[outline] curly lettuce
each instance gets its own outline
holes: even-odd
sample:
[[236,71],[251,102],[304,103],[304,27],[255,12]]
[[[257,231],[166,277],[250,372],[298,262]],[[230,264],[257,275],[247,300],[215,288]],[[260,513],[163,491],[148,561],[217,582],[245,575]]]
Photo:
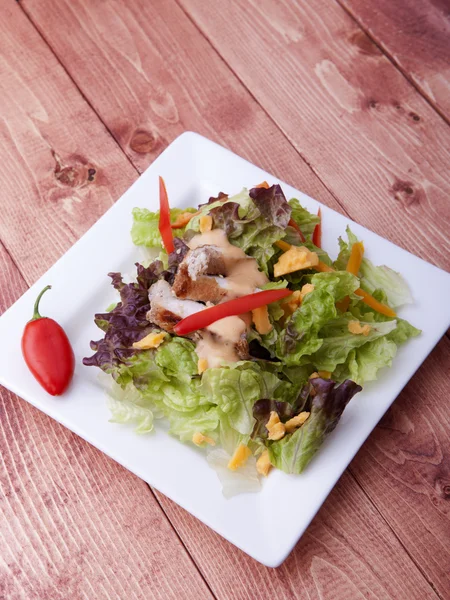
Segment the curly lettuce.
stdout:
[[[144,208],[134,208],[132,212],[133,222],[131,232],[131,237],[134,244],[138,246],[145,246],[151,248],[162,248],[162,241],[158,226],[159,226],[159,211],[155,212],[150,211]],[[173,208],[170,210],[171,222],[174,223],[179,215],[186,212],[195,213],[197,209],[191,208],[180,209],[178,208]],[[179,237],[184,236],[185,228],[179,229],[172,229],[174,236]]]
[[269,446],[269,455],[272,465],[289,474],[299,474],[304,470],[323,443],[325,439],[335,428],[346,406],[353,396],[363,388],[352,381],[345,381],[338,386],[334,381],[317,378],[309,381],[305,390],[307,398],[305,408],[310,414],[305,423],[293,433],[285,436],[280,441],[272,442]]

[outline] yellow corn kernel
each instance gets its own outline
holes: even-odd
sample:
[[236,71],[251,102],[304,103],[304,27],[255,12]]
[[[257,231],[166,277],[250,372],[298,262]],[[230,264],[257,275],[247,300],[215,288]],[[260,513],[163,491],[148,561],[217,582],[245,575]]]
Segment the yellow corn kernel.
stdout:
[[166,332],[161,332],[159,333],[151,333],[146,336],[142,339],[138,341],[133,343],[132,347],[136,349],[146,349],[157,348],[163,341],[166,335]]
[[229,470],[235,471],[240,467],[245,465],[248,459],[252,454],[250,449],[246,445],[241,443],[236,449],[227,466]]
[[298,246],[292,246],[280,256],[278,261],[274,266],[274,275],[277,277],[300,270],[317,266],[319,262],[318,255],[314,252],[312,252],[304,246],[296,247]]
[[278,415],[275,411],[271,411],[269,420],[266,425],[266,427],[269,433],[268,438],[275,441],[281,439],[285,434],[285,427],[283,423],[281,423]]
[[202,374],[203,372],[207,370],[208,366],[208,362],[206,358],[199,358],[197,367],[198,369],[198,374]]
[[332,373],[328,371],[320,370],[318,372],[319,377],[325,379],[330,379]]
[[209,215],[204,215],[200,217],[199,222],[199,228],[201,233],[203,233],[211,231],[213,222],[212,217]]
[[263,306],[252,310],[252,318],[256,329],[259,333],[263,335],[269,333],[272,329],[272,325],[269,319],[268,306]]
[[300,427],[308,418],[310,414],[311,413],[305,411],[287,421],[285,424],[286,433],[291,433],[296,429]]
[[257,472],[265,477],[267,477],[267,476],[269,472],[272,467],[269,457],[269,454],[267,449],[263,451],[263,452],[258,459],[256,463],[256,466]]
[[349,332],[357,335],[361,334],[365,336],[368,336],[371,330],[371,326],[367,324],[363,326],[362,326],[359,321],[349,321],[348,326],[348,328]]
[[211,438],[202,434],[201,432],[197,432],[193,434],[192,441],[195,445],[200,446],[204,443],[211,444],[209,445],[215,446],[215,441]]

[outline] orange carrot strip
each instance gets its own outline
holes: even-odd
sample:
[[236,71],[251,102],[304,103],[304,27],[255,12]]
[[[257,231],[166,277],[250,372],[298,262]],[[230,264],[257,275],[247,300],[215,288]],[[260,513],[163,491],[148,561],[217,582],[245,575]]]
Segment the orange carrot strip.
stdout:
[[171,224],[171,228],[174,229],[181,229],[185,227],[189,223],[192,218],[200,213],[200,211],[198,211],[194,213],[189,213],[187,212],[179,214],[176,219],[174,223]]
[[360,288],[355,291],[355,293],[362,298],[363,302],[376,311],[389,317],[396,317],[395,311],[386,305],[378,301],[372,296]]
[[[346,270],[356,276],[358,275],[360,267],[362,262],[364,251],[364,246],[362,242],[357,242],[352,245],[351,253],[347,265]],[[348,308],[350,301],[349,295],[340,301],[335,304],[342,312],[346,312]]]

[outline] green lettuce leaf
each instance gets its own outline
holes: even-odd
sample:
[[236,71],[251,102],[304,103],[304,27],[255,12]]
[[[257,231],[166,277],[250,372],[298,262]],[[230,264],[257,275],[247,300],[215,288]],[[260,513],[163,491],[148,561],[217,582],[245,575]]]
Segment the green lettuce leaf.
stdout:
[[241,434],[250,434],[253,428],[253,420],[252,409],[253,405],[261,396],[260,375],[252,369],[230,368],[210,368],[203,374],[202,382],[203,393],[227,415],[230,426]]
[[325,439],[335,428],[347,404],[354,395],[359,392],[362,388],[352,381],[346,381],[336,387],[335,381],[320,379],[310,380],[308,384],[309,390],[309,407],[310,415],[306,422],[293,433],[285,436],[280,440],[269,445],[269,455],[271,463],[276,467],[287,473],[298,474],[302,472],[323,443]]
[[195,351],[195,344],[191,341],[187,339],[178,337],[174,337],[169,342],[165,342],[157,349],[155,358],[156,364],[162,368],[166,374],[177,377],[180,375],[187,375],[188,379],[198,374],[198,356]]
[[368,324],[371,328],[367,336],[360,334],[354,334],[349,331],[348,326],[350,321],[355,320],[350,314],[346,314],[326,324],[320,331],[320,335],[322,342],[320,349],[310,356],[310,362],[314,364],[316,369],[334,372],[338,364],[341,364],[345,362],[350,351],[391,333],[397,326],[396,320],[377,323],[368,323],[360,321],[361,326]]
[[115,423],[130,424],[136,425],[135,432],[141,434],[148,433],[153,430],[154,412],[148,405],[148,404],[131,382],[123,388],[112,379],[108,378],[107,389],[108,387],[107,405],[111,413],[111,417],[110,421]]
[[218,406],[222,414],[226,415],[229,426],[242,435],[248,435],[252,432],[254,424],[253,411],[253,406],[256,401],[262,398],[279,398],[292,397],[294,388],[288,380],[284,380],[274,372],[270,371],[268,366],[262,366],[256,362],[242,361],[232,366],[208,369],[203,375],[201,386],[202,392],[210,401]]
[[170,428],[169,432],[173,435],[177,436],[182,442],[191,441],[194,433],[198,432],[217,440],[218,436],[217,430],[220,420],[219,410],[214,405],[206,405],[197,408],[189,412],[182,412],[171,410],[166,414],[170,423]]
[[324,290],[334,297],[335,302],[341,300],[347,296],[352,294],[355,290],[359,288],[359,279],[352,274],[346,271],[336,271],[334,272],[317,273],[311,277],[311,282],[314,286],[316,290]]
[[306,295],[299,309],[297,309],[287,323],[286,329],[278,337],[276,351],[277,357],[283,360],[286,365],[301,365],[311,362],[309,356],[319,350],[322,345],[322,339],[319,333],[322,327],[335,318],[337,313],[335,305],[336,301],[351,293],[358,287],[358,280],[346,271],[330,273],[319,273],[310,278],[315,288],[312,292]]
[[[133,218],[133,222],[131,232],[131,237],[134,244],[140,246],[144,246],[154,248],[158,248],[162,247],[162,242],[158,227],[159,223],[159,212],[152,212],[144,208],[134,208],[132,212]],[[185,212],[196,212],[195,208],[187,208],[183,209],[177,208],[172,208],[170,212],[172,224],[176,220],[177,216]],[[172,229],[174,236],[179,237],[183,236],[185,229]]]
[[300,202],[294,198],[289,200],[289,204],[292,210],[291,216],[294,221],[298,224],[304,236],[307,238],[311,237],[314,231],[316,225],[320,222],[320,218],[318,216],[311,213],[308,210],[301,206]]
[[[397,327],[392,332],[387,335],[388,339],[394,342],[398,345],[404,343],[409,339],[420,335],[421,331],[412,325],[407,321],[398,317],[394,317],[397,323]],[[369,323],[376,322],[383,322],[392,321],[393,319],[375,311],[362,302],[359,301],[349,309],[350,313],[356,317],[356,319]],[[372,295],[380,302],[387,304],[387,298],[383,290],[375,290]]]
[[362,384],[366,382],[376,380],[379,368],[390,367],[397,352],[397,345],[392,341],[388,339],[389,335],[374,340],[350,351],[345,362],[339,365],[333,373],[333,379],[340,381],[350,378],[357,383]]
[[[359,274],[361,281],[361,288],[371,294],[376,290],[382,289],[386,295],[387,304],[394,308],[405,304],[412,303],[412,297],[407,283],[401,275],[387,266],[376,266],[368,259],[365,256],[362,261]],[[347,233],[348,243],[339,237],[340,252],[335,264],[335,268],[340,269],[345,269],[348,261],[353,244],[358,241],[357,237],[353,234],[348,226],[345,233]]]

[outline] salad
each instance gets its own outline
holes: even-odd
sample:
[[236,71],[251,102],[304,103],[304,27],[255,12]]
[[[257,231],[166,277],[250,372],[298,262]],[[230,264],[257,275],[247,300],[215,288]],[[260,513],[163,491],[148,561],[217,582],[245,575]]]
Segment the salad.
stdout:
[[399,345],[421,332],[395,313],[396,308],[413,300],[402,276],[385,266],[376,266],[364,255],[364,244],[348,229],[339,242],[340,252],[333,260],[321,247],[322,216],[310,213],[295,197],[287,201],[280,186],[263,183],[232,196],[222,193],[193,209],[170,208],[165,185],[160,177],[160,212],[135,207],[131,235],[135,245],[151,250],[154,258],[136,264],[137,273],[128,284],[120,273],[109,273],[119,301],[94,318],[104,337],[90,343],[94,354],[83,361],[85,365],[98,367],[108,375],[109,403],[113,422],[134,423],[138,433],[151,432],[155,418],[167,419],[172,436],[205,449],[209,464],[215,468],[223,484],[225,495],[260,489],[260,479],[275,468],[291,474],[301,474],[338,422],[347,404],[365,383],[383,375],[380,369],[391,366]]

